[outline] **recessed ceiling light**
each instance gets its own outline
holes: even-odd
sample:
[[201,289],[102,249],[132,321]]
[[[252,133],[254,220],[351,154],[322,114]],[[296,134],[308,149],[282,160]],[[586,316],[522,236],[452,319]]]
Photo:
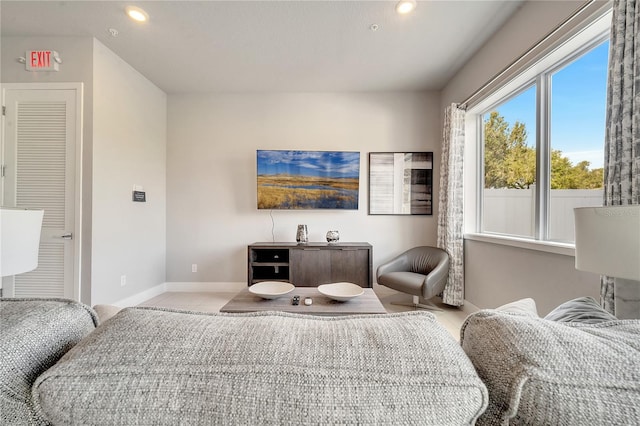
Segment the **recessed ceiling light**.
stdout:
[[128,6],[125,10],[127,15],[132,19],[138,22],[145,22],[149,19],[149,15],[142,9],[138,7],[132,6]]
[[396,8],[396,12],[400,14],[407,14],[411,12],[415,9],[417,5],[416,0],[401,0],[397,3]]

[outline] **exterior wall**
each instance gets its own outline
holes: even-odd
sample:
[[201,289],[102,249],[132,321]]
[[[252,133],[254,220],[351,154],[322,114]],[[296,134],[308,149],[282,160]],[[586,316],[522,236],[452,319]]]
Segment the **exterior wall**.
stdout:
[[[535,231],[535,190],[533,187],[528,189],[484,189],[483,229],[491,232],[514,235],[527,236],[533,236]],[[549,221],[550,238],[556,241],[571,242],[575,240],[573,210],[576,207],[601,206],[603,198],[603,190],[564,190],[550,190]]]
[[[437,188],[440,159],[438,93],[322,94],[284,94],[170,95],[167,158],[167,282],[247,282],[247,244],[267,241],[294,242],[298,224],[308,224],[309,241],[324,241],[327,230],[338,230],[343,242],[370,242],[373,246],[374,267],[412,246],[436,243],[437,205],[432,216],[394,216],[368,215],[368,152],[434,151],[434,181]],[[359,151],[361,156],[359,210],[258,210],[256,203],[256,153],[257,149]],[[191,264],[198,264],[198,273],[191,273]]]

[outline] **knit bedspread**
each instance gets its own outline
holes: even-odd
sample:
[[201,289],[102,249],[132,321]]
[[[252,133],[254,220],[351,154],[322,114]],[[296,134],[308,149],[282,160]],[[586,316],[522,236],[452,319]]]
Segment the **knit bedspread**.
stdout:
[[240,314],[211,314],[144,308],[128,308],[108,320],[70,351],[52,368],[38,378],[33,389],[34,404],[41,415],[54,424],[130,425],[135,424],[197,425],[202,424],[238,425],[337,424],[412,424],[457,425],[473,424],[488,404],[487,390],[459,345],[431,314],[425,312],[337,317],[324,317],[271,312]]

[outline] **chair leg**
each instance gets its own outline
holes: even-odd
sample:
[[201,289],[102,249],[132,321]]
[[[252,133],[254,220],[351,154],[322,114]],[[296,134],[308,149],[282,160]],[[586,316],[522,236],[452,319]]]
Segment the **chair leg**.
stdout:
[[423,304],[419,303],[419,297],[417,296],[413,296],[413,298],[412,303],[407,303],[391,302],[391,305],[411,307],[415,309],[424,309],[436,311],[442,311],[444,310],[440,308],[430,302],[427,302]]

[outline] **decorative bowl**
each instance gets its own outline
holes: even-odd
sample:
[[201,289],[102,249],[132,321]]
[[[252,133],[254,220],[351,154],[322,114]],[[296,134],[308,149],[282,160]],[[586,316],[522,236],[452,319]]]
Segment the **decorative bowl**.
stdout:
[[325,284],[318,286],[318,291],[322,294],[334,300],[341,301],[347,301],[361,295],[365,292],[361,286],[352,283],[346,282],[337,282],[339,283]]
[[270,281],[264,281],[252,285],[249,287],[249,291],[254,294],[265,299],[274,299],[290,292],[295,288],[292,284],[286,282]]

